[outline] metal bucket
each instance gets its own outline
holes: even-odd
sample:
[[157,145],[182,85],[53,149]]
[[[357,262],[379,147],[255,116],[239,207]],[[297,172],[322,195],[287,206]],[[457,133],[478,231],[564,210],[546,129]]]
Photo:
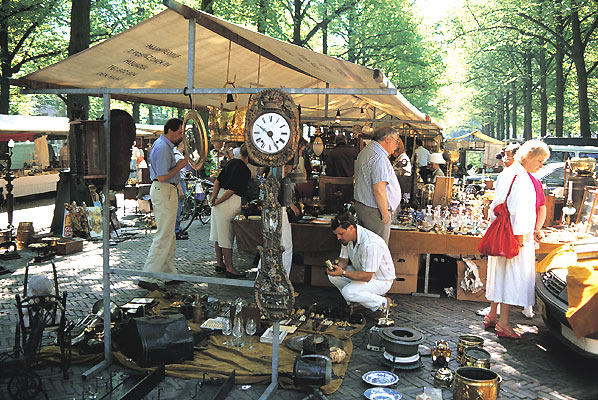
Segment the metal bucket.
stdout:
[[463,353],[461,366],[477,367],[489,369],[491,356],[489,352],[480,347],[476,346],[465,347]]
[[32,242],[34,233],[34,228],[32,222],[20,222],[17,229],[17,233],[16,237],[17,241],[17,248],[20,250],[28,246]]
[[483,347],[484,340],[482,337],[473,335],[461,335],[458,339],[458,343],[456,360],[461,366],[462,364],[463,352],[466,347],[473,347],[471,346]]
[[461,367],[456,370],[453,386],[453,400],[496,400],[499,395],[501,378],[498,374],[491,370],[483,368],[471,367]]

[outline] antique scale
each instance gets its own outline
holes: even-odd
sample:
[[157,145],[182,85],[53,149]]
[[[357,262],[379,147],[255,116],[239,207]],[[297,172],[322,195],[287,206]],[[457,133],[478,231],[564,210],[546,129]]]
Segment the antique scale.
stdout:
[[[293,158],[297,150],[299,138],[299,118],[298,111],[291,97],[283,91],[275,89],[267,89],[257,93],[252,99],[246,114],[245,141],[250,158],[259,165],[280,168]],[[273,173],[264,182],[264,195],[262,211],[262,224],[263,246],[257,246],[261,259],[261,266],[255,281],[255,294],[256,302],[262,314],[272,321],[279,321],[291,315],[294,304],[294,289],[282,265],[282,254],[284,250],[281,244],[282,212],[278,199],[280,183]]]

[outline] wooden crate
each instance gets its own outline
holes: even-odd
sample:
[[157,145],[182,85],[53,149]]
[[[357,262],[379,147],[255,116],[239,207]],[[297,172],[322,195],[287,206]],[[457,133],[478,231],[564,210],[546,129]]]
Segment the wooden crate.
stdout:
[[457,300],[463,300],[485,302],[489,302],[485,296],[486,292],[487,266],[487,259],[479,259],[474,261],[477,266],[478,264],[478,269],[480,277],[484,285],[482,289],[475,293],[466,292],[461,288],[460,284],[463,279],[465,271],[465,264],[462,260],[457,262]]
[[58,241],[56,245],[56,253],[63,255],[72,254],[83,250],[83,244],[84,240],[79,238],[67,239],[69,238],[65,238]]

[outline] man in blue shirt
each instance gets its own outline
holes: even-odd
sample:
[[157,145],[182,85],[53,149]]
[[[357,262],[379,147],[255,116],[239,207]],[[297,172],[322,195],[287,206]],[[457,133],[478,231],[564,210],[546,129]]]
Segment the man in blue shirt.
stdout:
[[[150,175],[152,182],[150,190],[150,196],[153,206],[157,229],[144,266],[143,270],[149,272],[176,273],[174,265],[174,259],[176,244],[174,229],[178,204],[178,186],[180,179],[179,171],[188,163],[186,158],[176,161],[173,149],[183,139],[183,121],[177,118],[173,118],[168,120],[164,126],[164,134],[159,137],[153,145],[149,153]],[[154,278],[146,278],[138,282],[138,286],[150,290],[160,289]]]

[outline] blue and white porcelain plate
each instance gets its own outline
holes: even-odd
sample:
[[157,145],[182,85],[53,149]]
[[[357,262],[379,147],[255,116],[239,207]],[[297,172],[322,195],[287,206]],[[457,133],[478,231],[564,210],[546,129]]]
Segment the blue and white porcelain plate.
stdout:
[[369,400],[398,400],[402,399],[402,394],[394,389],[379,387],[375,387],[377,388],[372,388],[368,389],[364,392],[364,396]]
[[371,371],[364,374],[362,378],[365,382],[373,386],[391,386],[396,384],[399,380],[398,376],[393,373],[386,371]]

